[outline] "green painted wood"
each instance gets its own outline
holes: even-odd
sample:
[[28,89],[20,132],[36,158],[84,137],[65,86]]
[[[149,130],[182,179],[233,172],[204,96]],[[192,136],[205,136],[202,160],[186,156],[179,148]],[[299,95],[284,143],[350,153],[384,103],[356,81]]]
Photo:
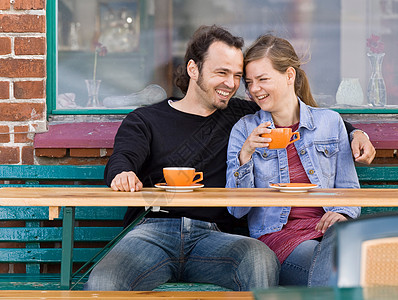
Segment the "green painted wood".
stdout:
[[161,285],[154,289],[154,291],[233,291],[230,289],[228,289],[217,285],[204,283],[189,283],[179,282],[177,283],[166,283]]
[[398,166],[391,166],[387,165],[385,166],[378,165],[380,166],[366,166],[356,167],[356,169],[360,182],[368,181],[373,182],[394,181],[398,181]]
[[[35,249],[13,248],[0,248],[0,262],[19,263],[60,263],[61,260],[62,250],[61,248],[43,248]],[[103,248],[75,248],[73,251],[73,261],[81,263],[88,261],[92,257],[99,251]]]
[[105,165],[0,165],[0,180],[71,180],[103,180]]
[[[0,290],[32,290],[36,289],[45,290],[61,290],[60,281],[60,274],[39,274],[35,275],[23,274],[0,274]],[[82,290],[84,282],[88,280],[86,279],[81,283],[76,286],[76,290]]]
[[[0,220],[37,220],[48,221],[49,215],[48,207],[0,207]],[[102,207],[77,207],[75,219],[78,220],[123,220],[124,215],[128,207],[108,207],[105,209]],[[60,215],[61,219],[63,215],[63,209],[61,209]]]
[[[62,227],[40,227],[34,228],[18,227],[1,227],[0,242],[49,242],[62,242]],[[93,242],[106,242],[110,240],[122,231],[123,227],[76,227],[74,238],[75,242],[82,242],[86,241]]]
[[73,265],[73,259],[74,237],[75,213],[75,207],[65,207],[64,210],[63,224],[62,241],[61,274],[61,288],[69,289],[71,285],[71,277]]

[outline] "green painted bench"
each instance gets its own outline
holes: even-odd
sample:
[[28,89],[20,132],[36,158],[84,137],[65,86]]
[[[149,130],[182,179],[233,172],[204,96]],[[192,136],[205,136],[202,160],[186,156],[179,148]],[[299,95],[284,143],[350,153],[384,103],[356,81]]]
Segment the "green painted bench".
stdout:
[[[48,221],[48,208],[43,207],[0,207],[0,222],[1,226],[0,243],[5,248],[0,248],[0,264],[9,264],[15,269],[25,268],[24,273],[0,273],[0,289],[61,289],[59,265],[61,260],[62,252],[61,244],[62,240],[62,219],[57,219],[53,221]],[[104,166],[100,165],[71,166],[57,165],[48,166],[28,165],[0,165],[0,187],[13,186],[80,186],[94,187],[102,184]],[[92,207],[88,208],[81,207],[76,209],[75,245],[73,254],[74,262],[74,269],[76,270],[87,261],[122,230],[122,221],[126,208],[122,207],[114,207],[105,209]],[[362,187],[387,187],[398,188],[398,166],[362,166],[357,168],[358,174]],[[168,283],[160,286],[155,290],[164,291],[174,290],[207,291],[222,291],[227,289],[208,284],[184,283]],[[373,213],[397,208],[363,208],[363,213]],[[85,278],[74,289],[82,289]],[[64,216],[62,210],[60,216]]]
[[[371,165],[369,166],[360,166],[356,167],[357,172],[359,180],[360,180],[361,188],[393,188],[398,189],[398,166],[384,165]],[[398,211],[398,207],[362,207],[361,212],[363,215],[376,213],[381,212],[394,211]]]
[[[40,289],[47,290],[62,289],[61,284],[60,264],[62,255],[62,218],[64,211],[61,209],[60,218],[49,222],[48,207],[0,207],[0,248],[0,264],[11,266],[11,269],[23,269],[23,273],[0,273],[0,289]],[[68,165],[0,165],[0,187],[31,186],[48,186],[93,187],[104,186],[103,179],[104,165],[96,165],[73,166]],[[110,207],[106,209],[99,207],[77,207],[75,214],[74,248],[73,252],[74,272],[78,269],[104,246],[122,231],[122,222],[126,207]],[[186,283],[167,283],[160,286],[155,290],[162,291],[178,291],[182,290],[197,291],[224,291],[228,290],[212,284]],[[83,283],[87,280],[87,276],[73,288],[79,290],[83,288]],[[77,278],[86,271],[87,267],[76,274],[74,278]]]

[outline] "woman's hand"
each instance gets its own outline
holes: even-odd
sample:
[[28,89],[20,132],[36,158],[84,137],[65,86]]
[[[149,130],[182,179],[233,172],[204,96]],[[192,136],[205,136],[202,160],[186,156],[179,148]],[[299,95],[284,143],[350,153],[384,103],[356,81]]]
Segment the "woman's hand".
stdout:
[[261,137],[261,134],[268,133],[272,131],[267,127],[271,125],[271,122],[266,122],[261,124],[253,130],[246,140],[241,149],[239,157],[240,163],[242,165],[248,162],[250,159],[256,148],[268,147],[269,146],[269,142],[271,142],[271,138],[267,138]]
[[347,219],[346,217],[339,213],[328,211],[322,217],[318,224],[316,225],[315,230],[320,231],[324,234],[326,230],[335,223],[338,222],[342,221],[346,221]]

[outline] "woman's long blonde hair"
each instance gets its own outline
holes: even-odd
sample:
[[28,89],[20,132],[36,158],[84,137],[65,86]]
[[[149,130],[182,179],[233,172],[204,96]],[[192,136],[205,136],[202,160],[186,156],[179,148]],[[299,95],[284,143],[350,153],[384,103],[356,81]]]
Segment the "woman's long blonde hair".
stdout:
[[[316,107],[318,106],[312,95],[308,79],[305,72],[300,68],[301,62],[292,45],[287,40],[275,36],[271,34],[266,34],[261,36],[245,51],[244,66],[244,71],[248,63],[267,57],[271,62],[274,68],[281,73],[285,73],[289,67],[293,67],[296,72],[295,84],[294,85],[296,95],[305,103],[310,106]],[[246,72],[244,72],[244,77],[246,76]]]

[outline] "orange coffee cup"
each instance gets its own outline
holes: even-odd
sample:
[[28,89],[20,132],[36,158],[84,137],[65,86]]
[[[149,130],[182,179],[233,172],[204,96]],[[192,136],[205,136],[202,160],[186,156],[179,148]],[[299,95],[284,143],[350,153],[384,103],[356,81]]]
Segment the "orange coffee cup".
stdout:
[[[163,171],[164,177],[168,186],[188,186],[192,185],[197,182],[203,180],[203,172],[195,172],[195,168],[183,167],[165,167],[167,168],[163,168]],[[199,178],[195,180],[193,179],[197,176],[199,176]]]
[[[271,133],[262,134],[261,137],[271,138],[272,140],[269,144],[269,149],[281,149],[285,148],[290,144],[300,139],[300,133],[298,132],[292,132],[291,128],[277,128],[275,129],[271,129]],[[292,140],[291,139],[293,135],[296,135],[296,139]]]

